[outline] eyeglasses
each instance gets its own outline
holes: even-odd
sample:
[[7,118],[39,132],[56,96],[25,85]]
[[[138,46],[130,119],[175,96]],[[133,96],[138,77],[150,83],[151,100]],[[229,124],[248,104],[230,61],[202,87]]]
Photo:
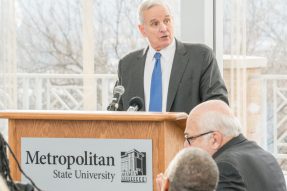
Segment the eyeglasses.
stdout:
[[203,136],[207,134],[213,133],[215,131],[209,131],[205,133],[204,133],[194,136],[187,137],[189,136],[187,135],[185,135],[185,138],[189,145],[191,145],[191,142],[197,138]]

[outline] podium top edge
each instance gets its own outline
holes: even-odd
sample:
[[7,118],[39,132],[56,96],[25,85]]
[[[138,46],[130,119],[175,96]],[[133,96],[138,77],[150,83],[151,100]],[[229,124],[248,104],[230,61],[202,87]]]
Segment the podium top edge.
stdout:
[[127,121],[171,121],[186,120],[188,116],[186,113],[182,112],[134,112],[118,111],[114,112],[108,111],[76,111],[44,110],[2,110],[0,113],[0,118],[9,119],[28,119],[51,120],[96,120]]

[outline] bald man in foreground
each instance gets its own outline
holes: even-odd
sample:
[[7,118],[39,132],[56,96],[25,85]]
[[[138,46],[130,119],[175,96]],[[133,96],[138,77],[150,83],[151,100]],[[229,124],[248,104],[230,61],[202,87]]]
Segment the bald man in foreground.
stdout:
[[233,114],[228,105],[221,101],[217,100],[212,100],[200,104],[191,111],[188,118],[185,133],[185,147],[198,147],[208,152],[213,157],[216,162],[220,172],[219,181],[217,189],[219,191],[270,191],[286,191],[286,183],[282,171],[274,157],[260,147],[254,142],[247,140],[240,132],[240,123]]

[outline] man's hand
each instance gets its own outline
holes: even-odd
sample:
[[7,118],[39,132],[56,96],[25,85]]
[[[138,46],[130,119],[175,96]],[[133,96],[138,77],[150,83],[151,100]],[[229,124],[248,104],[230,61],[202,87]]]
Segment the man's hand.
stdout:
[[157,175],[156,179],[157,191],[161,191],[162,189],[163,179],[163,175],[164,177],[163,173],[161,173]]

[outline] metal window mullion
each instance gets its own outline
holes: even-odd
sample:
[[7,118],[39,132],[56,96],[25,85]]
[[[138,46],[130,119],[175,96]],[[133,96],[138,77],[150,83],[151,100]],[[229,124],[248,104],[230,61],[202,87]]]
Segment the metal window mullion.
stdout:
[[268,147],[268,134],[267,119],[268,121],[267,110],[267,81],[268,80],[264,79],[262,81],[262,103],[263,111],[261,115],[262,122],[263,128],[262,138],[261,141],[262,145],[261,145],[266,151]]
[[274,113],[273,122],[273,136],[274,134],[273,140],[274,140],[273,144],[274,148],[274,153],[276,157],[278,154],[278,142],[277,137],[278,139],[277,123],[277,111],[276,113],[277,107],[277,95],[276,97],[277,91],[277,80],[273,80],[272,86],[273,92],[273,115]]
[[86,110],[94,110],[96,106],[96,101],[94,98],[95,94],[94,87],[93,89],[94,83],[93,85],[94,80],[90,78],[85,76],[86,75],[94,74],[95,69],[94,66],[94,42],[93,25],[94,27],[93,18],[93,0],[82,0],[82,5],[83,11],[81,12],[82,16],[83,28],[83,43],[83,75],[84,75],[83,80],[84,108]]

